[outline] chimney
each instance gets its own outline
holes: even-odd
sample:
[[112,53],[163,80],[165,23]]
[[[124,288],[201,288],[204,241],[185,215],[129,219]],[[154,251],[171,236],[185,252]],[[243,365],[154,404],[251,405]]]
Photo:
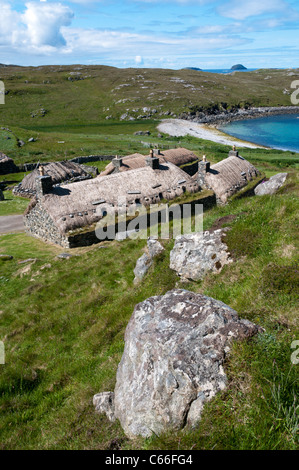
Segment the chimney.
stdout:
[[150,156],[148,157],[146,157],[146,165],[150,166],[153,170],[155,170],[159,169],[160,161],[158,157],[154,156],[154,152],[151,148],[150,152]]
[[210,162],[208,161],[207,160],[205,155],[204,155],[202,160],[198,162],[198,183],[201,188],[205,188],[206,186],[206,175],[210,170]]
[[113,160],[112,159],[112,164],[113,164],[115,169],[118,171],[120,170],[118,169],[122,166],[123,160],[121,157],[118,157],[117,154]]
[[233,150],[229,151],[229,157],[232,156],[238,157],[239,155],[237,149],[236,151],[236,147],[237,146],[233,145]]
[[51,176],[47,175],[43,175],[45,176],[38,176],[36,179],[36,194],[38,199],[45,195],[46,194],[50,193],[53,187],[53,184]]

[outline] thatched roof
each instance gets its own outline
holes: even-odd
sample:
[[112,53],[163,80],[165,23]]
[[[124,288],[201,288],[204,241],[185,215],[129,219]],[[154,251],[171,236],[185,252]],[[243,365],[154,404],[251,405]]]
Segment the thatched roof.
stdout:
[[[54,185],[68,181],[72,181],[77,180],[90,178],[89,173],[80,165],[76,163],[68,161],[63,162],[56,162],[47,164],[42,166],[44,174],[51,176]],[[14,188],[14,193],[20,195],[30,197],[34,196],[36,193],[36,179],[40,173],[39,167],[32,172],[24,178],[20,184]]]
[[18,171],[18,169],[14,162],[11,158],[4,154],[5,153],[0,152],[0,174],[5,174],[14,173]]
[[210,189],[214,191],[217,197],[224,203],[227,201],[228,197],[232,195],[248,184],[248,182],[255,178],[260,172],[249,162],[240,156],[231,156],[211,166],[210,170],[206,175],[206,181]]
[[[171,149],[159,152],[161,153],[154,155],[160,159],[160,163],[164,163],[169,162],[179,167],[183,165],[197,161],[198,157],[191,151],[187,149],[183,148],[179,148],[175,149]],[[146,158],[149,157],[138,153],[136,153],[122,158],[122,164],[119,169],[120,172],[122,172],[134,169],[141,168],[146,166]],[[111,161],[106,167],[104,171],[101,172],[101,176],[109,175],[115,172],[115,167]]]
[[[172,199],[180,195],[185,191],[194,192],[198,191],[199,187],[186,173],[172,164],[162,164],[157,171],[148,166],[127,172],[117,173],[85,181],[53,188],[52,192],[43,196],[40,201],[43,207],[48,213],[60,231],[63,235],[78,228],[89,226],[97,222],[103,217],[101,209],[108,205],[118,207],[118,198],[122,197],[128,207],[139,202],[146,206],[157,203],[163,198]],[[30,216],[30,210],[26,216]]]

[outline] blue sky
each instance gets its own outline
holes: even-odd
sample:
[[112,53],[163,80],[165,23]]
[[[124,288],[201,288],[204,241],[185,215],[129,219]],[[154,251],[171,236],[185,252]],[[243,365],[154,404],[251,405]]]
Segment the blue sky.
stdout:
[[299,1],[289,0],[118,0],[28,1],[0,0],[0,63],[12,63],[22,65],[70,64],[99,64],[120,67],[150,67],[178,69],[190,66],[206,69],[228,68],[237,63],[242,63],[248,68],[275,67],[283,68],[299,67],[298,41],[299,11]]

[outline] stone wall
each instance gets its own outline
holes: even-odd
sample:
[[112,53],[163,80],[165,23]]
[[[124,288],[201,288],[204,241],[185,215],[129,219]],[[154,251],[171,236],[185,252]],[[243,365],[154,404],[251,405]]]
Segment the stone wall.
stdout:
[[59,231],[57,227],[49,215],[44,209],[40,201],[37,201],[36,205],[32,205],[31,209],[24,214],[24,223],[26,231],[30,235],[48,242],[56,244],[61,246],[65,248],[69,248],[69,242],[67,237],[63,237]]
[[[79,231],[76,233],[68,235],[68,244],[70,248],[80,247],[83,246],[88,246],[99,243],[102,241],[97,238],[95,232],[95,227],[91,227],[90,230],[83,231]],[[203,209],[204,211],[216,205],[216,195],[210,192],[205,197],[200,197],[200,193],[198,199],[188,202],[191,206],[191,214],[194,215],[195,211],[196,204],[203,204]],[[148,214],[142,217],[147,218],[147,225],[149,228],[150,220],[150,215]],[[118,226],[116,223],[115,232],[118,233]],[[163,215],[165,220],[165,215],[161,210],[161,218]],[[175,199],[171,202],[175,205]],[[180,203],[180,207],[182,207],[184,203]],[[128,219],[128,224],[130,221]]]

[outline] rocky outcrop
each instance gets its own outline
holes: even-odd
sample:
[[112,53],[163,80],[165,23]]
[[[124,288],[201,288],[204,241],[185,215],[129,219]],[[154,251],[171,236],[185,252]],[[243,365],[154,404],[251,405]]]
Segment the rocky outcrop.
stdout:
[[170,268],[176,271],[181,278],[187,280],[202,280],[208,272],[218,273],[222,270],[223,266],[232,262],[228,248],[224,241],[227,229],[218,229],[210,233],[209,231],[203,232],[193,233],[186,235],[182,235],[176,238],[174,247],[170,254]]
[[288,174],[286,173],[279,173],[269,178],[271,179],[267,181],[263,182],[256,187],[254,191],[255,195],[271,195],[275,194],[278,190],[284,183],[286,179]]
[[298,114],[298,106],[279,106],[277,107],[260,107],[240,108],[236,109],[233,106],[231,109],[221,110],[203,110],[184,112],[177,116],[181,119],[198,123],[209,124],[217,127],[228,123],[229,122],[247,119],[252,119],[282,114]]
[[135,276],[134,283],[137,284],[141,281],[146,274],[153,262],[154,258],[164,250],[163,246],[161,245],[159,241],[153,238],[149,238],[147,241],[147,250],[137,261],[134,271]]
[[139,435],[146,437],[154,433],[159,434],[165,431],[178,430],[187,426],[194,426],[199,422],[205,402],[211,400],[217,392],[225,389],[227,380],[223,365],[224,359],[229,351],[232,339],[239,340],[253,336],[260,330],[258,326],[246,320],[239,319],[236,311],[223,303],[209,297],[184,290],[172,290],[164,295],[150,298],[136,306],[125,333],[125,349],[117,371],[115,392],[101,393],[94,396],[93,402],[97,412],[101,413],[105,412],[111,421],[118,419],[129,438]]

